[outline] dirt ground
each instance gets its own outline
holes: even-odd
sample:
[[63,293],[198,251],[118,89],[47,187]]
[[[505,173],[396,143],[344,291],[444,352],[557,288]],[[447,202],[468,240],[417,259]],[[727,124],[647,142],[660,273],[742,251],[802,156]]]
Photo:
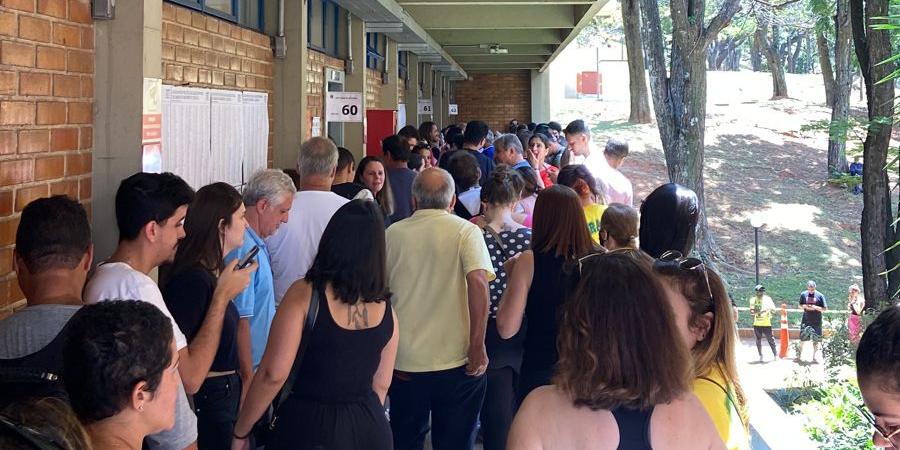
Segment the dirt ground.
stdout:
[[[770,100],[771,82],[768,73],[738,72],[710,72],[708,78],[705,165],[706,200],[709,223],[724,257],[718,265],[739,304],[750,296],[755,283],[754,260],[754,231],[749,222],[751,215],[760,214],[766,224],[760,231],[760,279],[777,302],[793,303],[809,279],[816,280],[820,291],[830,298],[832,309],[846,309],[846,291],[850,283],[861,283],[859,231],[862,196],[826,183],[827,132],[800,131],[804,125],[830,118],[830,110],[825,107],[821,76],[815,75],[788,75],[789,99]],[[631,153],[622,171],[634,182],[636,205],[657,186],[668,181],[658,131],[655,125],[632,125],[627,123],[628,103],[622,100],[608,101],[587,98],[562,101],[553,115],[563,124],[575,118],[584,118],[593,128],[595,141],[601,149],[607,138],[614,136],[628,139]],[[856,114],[864,114],[864,106],[854,88],[851,106]]]

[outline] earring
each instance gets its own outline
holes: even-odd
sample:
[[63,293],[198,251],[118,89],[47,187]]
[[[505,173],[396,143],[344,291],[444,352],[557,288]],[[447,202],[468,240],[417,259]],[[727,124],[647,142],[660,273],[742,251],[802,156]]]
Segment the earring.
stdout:
[[144,410],[144,406],[142,403],[141,406],[140,404],[138,408],[139,410],[139,411],[143,412]]

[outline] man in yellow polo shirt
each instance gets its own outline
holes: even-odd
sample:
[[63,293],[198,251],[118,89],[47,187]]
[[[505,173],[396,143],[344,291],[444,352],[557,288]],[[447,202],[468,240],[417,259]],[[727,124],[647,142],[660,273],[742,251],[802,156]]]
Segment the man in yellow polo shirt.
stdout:
[[762,352],[761,339],[766,336],[773,355],[773,360],[777,360],[777,354],[771,325],[772,314],[776,309],[773,300],[769,296],[765,294],[765,287],[758,284],[755,288],[756,294],[749,300],[750,312],[754,319],[753,324],[760,363],[764,361]]
[[488,283],[495,278],[489,253],[479,227],[451,214],[455,201],[453,180],[449,173],[439,168],[428,168],[417,176],[411,188],[416,211],[408,218],[390,225],[386,233],[388,275],[393,304],[401,329],[395,371],[389,394],[391,401],[391,424],[395,449],[422,448],[431,418],[432,449],[473,449],[477,417],[482,405],[486,386],[485,373],[488,361],[484,340],[488,314]]

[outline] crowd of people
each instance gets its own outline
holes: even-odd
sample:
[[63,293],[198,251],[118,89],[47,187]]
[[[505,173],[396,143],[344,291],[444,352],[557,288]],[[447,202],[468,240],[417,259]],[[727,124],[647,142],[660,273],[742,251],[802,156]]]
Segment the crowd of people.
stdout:
[[[737,372],[735,318],[722,278],[692,254],[700,211],[695,192],[673,183],[658,186],[635,210],[631,181],[619,170],[629,154],[627,142],[611,138],[602,150],[595,149],[589,126],[579,119],[567,124],[510,124],[506,133],[495,133],[481,120],[440,129],[430,121],[383,139],[381,155],[356,158],[324,137],[302,143],[293,176],[273,168],[256,173],[240,191],[225,183],[212,183],[195,191],[176,175],[139,173],[122,180],[114,202],[120,242],[111,256],[95,266],[90,226],[83,206],[64,195],[34,200],[22,210],[14,254],[16,274],[28,305],[0,322],[0,448],[116,449],[423,449],[427,438],[435,450],[472,449],[479,438],[485,449],[749,449],[750,442],[748,404]],[[858,355],[859,380],[879,445],[896,445],[900,403],[900,308],[886,310],[862,335]],[[753,307],[758,347],[765,336],[775,354],[769,317],[774,307],[759,285]],[[812,283],[801,300],[812,327],[825,302]]]

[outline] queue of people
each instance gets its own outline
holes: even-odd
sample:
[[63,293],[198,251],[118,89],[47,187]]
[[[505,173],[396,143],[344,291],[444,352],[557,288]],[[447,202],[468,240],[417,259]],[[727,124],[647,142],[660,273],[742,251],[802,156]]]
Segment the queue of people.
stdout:
[[[611,139],[603,151],[594,151],[589,127],[581,120],[567,124],[518,125],[490,140],[488,125],[478,120],[442,131],[430,121],[382,140],[383,157],[367,157],[356,163],[352,153],[323,138],[312,138],[299,148],[296,180],[275,169],[255,173],[241,193],[226,183],[212,183],[195,191],[176,175],[139,173],[122,181],[115,198],[119,245],[110,257],[95,267],[90,228],[83,206],[63,195],[34,201],[24,208],[16,236],[15,265],[27,306],[0,323],[0,444],[26,449],[33,442],[52,442],[65,449],[422,449],[429,438],[433,449],[472,449],[480,435],[485,449],[748,449],[750,444],[748,404],[737,372],[735,318],[722,277],[692,254],[700,211],[696,193],[672,182],[656,188],[635,211],[631,183],[619,170],[628,153],[627,142]],[[897,432],[885,422],[897,417],[899,312],[887,310],[862,335],[858,356],[861,388],[880,442],[895,442]],[[775,353],[768,319],[775,307],[760,285],[751,303],[761,360],[763,336]],[[820,336],[825,299],[812,282],[801,296],[805,326]],[[849,305],[860,305],[859,288],[850,292]]]

